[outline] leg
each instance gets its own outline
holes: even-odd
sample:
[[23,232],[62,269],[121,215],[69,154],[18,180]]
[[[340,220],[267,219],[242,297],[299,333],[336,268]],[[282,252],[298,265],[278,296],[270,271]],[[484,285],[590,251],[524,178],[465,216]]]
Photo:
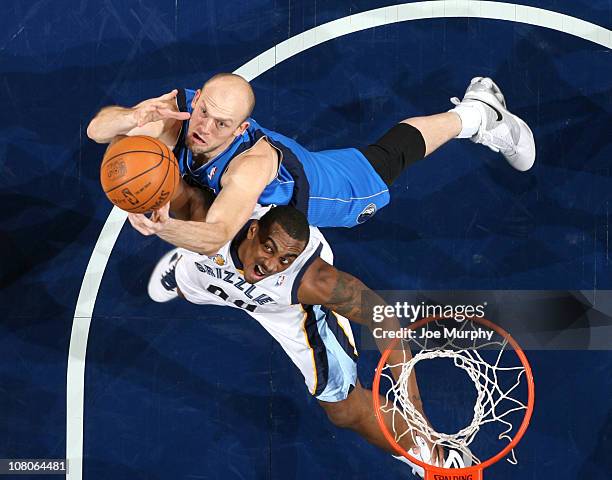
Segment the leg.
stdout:
[[[372,391],[364,389],[358,381],[355,387],[344,401],[332,402],[318,401],[325,411],[330,421],[339,428],[347,428],[352,430],[360,435],[370,443],[394,455],[398,454],[391,446],[384,436],[375,417],[372,400]],[[410,435],[405,435],[400,442],[400,445],[407,450],[411,449],[416,445]],[[385,415],[385,419],[388,427],[391,431],[391,420],[390,415]],[[381,399],[381,403],[384,403],[384,399]]]
[[462,101],[451,99],[456,107],[448,112],[427,116],[408,118],[393,127],[375,143],[360,150],[384,182],[389,186],[412,164],[430,154],[453,138],[470,138],[473,142],[482,144],[503,155],[510,164],[518,170],[523,171],[530,169],[535,161],[535,144],[532,132],[524,121],[507,110],[504,96],[497,85],[489,78],[475,77],[468,87]]
[[407,119],[394,126],[375,143],[360,149],[362,153],[387,186],[391,186],[394,182],[408,167],[432,153],[441,146],[459,135],[462,130],[462,123],[459,116],[453,111],[429,116],[417,117]]
[[409,118],[400,123],[411,125],[421,133],[426,147],[424,156],[427,156],[444,144],[461,133],[462,125],[459,115],[453,112],[447,112],[430,116]]
[[[372,399],[373,392],[365,389],[357,381],[355,387],[344,400],[333,402],[319,401],[319,403],[326,412],[330,421],[339,428],[347,428],[353,430],[370,443],[393,455],[397,459],[409,465],[412,469],[412,473],[421,477],[425,476],[423,468],[398,454],[391,446],[383,434],[375,417]],[[461,468],[469,464],[464,461],[455,453],[449,450],[449,459],[445,462],[445,451],[440,445],[433,449],[430,444],[421,437],[410,435],[405,435],[397,442],[407,452],[424,462],[435,465],[442,465],[448,468]],[[392,431],[392,419],[390,413],[385,413],[384,417],[388,430]],[[399,425],[396,417],[395,421],[396,427],[407,429],[407,424]],[[381,405],[385,400],[381,398]]]

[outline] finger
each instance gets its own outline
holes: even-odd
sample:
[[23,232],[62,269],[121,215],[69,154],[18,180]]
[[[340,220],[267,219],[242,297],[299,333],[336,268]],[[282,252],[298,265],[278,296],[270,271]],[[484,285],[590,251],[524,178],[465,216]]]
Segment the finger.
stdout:
[[128,214],[128,218],[133,227],[137,230],[144,235],[150,235],[155,234],[158,229],[157,225],[154,223],[143,214]]
[[129,214],[128,215],[128,219],[133,226],[142,228],[146,227],[146,226],[143,221],[144,216],[140,214],[135,214],[131,213]]
[[128,213],[128,218],[131,223],[136,223],[140,222],[144,215],[136,213]]
[[132,215],[135,215],[133,214],[129,214],[128,219],[133,228],[137,230],[140,233],[146,236],[152,235],[151,234],[147,228],[142,226],[138,218]]
[[[189,118],[189,114],[185,112],[178,112],[168,109],[166,104],[161,103],[153,103],[143,107],[142,107],[138,113],[138,126],[140,127],[146,124],[168,118],[176,118],[179,120],[184,120]],[[187,115],[186,119],[184,114],[179,117],[175,116],[182,113]]]
[[153,105],[147,105],[149,106],[142,107],[138,110],[136,114],[137,122],[138,126],[140,127],[154,121],[154,117],[158,108],[157,106]]
[[157,223],[161,223],[164,222],[169,219],[169,202],[163,206],[158,209],[153,211],[152,213],[151,220]]
[[169,100],[175,98],[177,95],[178,91],[177,89],[173,89],[173,90],[159,97],[159,99],[164,100]]
[[176,116],[174,118],[181,120],[189,120],[191,116],[192,115],[188,112],[175,112]]
[[186,120],[190,119],[190,114],[187,112],[179,112],[165,108],[161,109],[161,108],[157,110],[158,114],[163,118],[171,118],[179,120]]

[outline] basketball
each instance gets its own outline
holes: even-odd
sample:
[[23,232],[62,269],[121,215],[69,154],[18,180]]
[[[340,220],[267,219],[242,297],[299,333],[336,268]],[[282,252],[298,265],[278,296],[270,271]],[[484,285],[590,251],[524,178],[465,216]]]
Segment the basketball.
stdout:
[[111,202],[123,210],[133,213],[144,213],[160,208],[171,200],[180,178],[177,160],[168,146],[156,139],[148,136],[133,136],[124,138],[109,146],[102,160],[100,175],[101,185],[106,195]]

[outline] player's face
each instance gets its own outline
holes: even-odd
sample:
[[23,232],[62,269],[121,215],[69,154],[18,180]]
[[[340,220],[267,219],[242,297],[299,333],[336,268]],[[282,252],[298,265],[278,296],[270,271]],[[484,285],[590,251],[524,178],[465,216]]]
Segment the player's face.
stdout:
[[269,276],[279,273],[287,269],[304,250],[306,242],[291,238],[278,224],[272,224],[268,232],[262,232],[256,222],[252,223],[243,244],[244,248],[241,257],[244,269],[244,278],[251,284],[258,282]]
[[247,122],[242,121],[243,112],[231,100],[220,94],[217,87],[207,87],[203,90],[197,92],[192,102],[192,113],[189,124],[189,128],[185,139],[187,147],[197,156],[203,156],[209,159],[219,154],[231,144],[235,137],[241,135],[248,126]]

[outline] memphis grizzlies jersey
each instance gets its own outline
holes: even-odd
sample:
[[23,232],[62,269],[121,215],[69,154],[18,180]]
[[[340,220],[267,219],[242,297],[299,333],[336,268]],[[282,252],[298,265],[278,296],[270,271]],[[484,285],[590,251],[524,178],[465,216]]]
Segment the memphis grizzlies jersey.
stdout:
[[[177,266],[175,276],[180,290],[190,302],[201,304],[212,304],[243,309],[250,313],[268,313],[281,310],[286,313],[288,306],[298,304],[297,292],[302,276],[313,261],[320,257],[331,264],[333,257],[330,247],[318,229],[311,227],[309,241],[303,252],[297,257],[287,269],[280,273],[265,278],[255,284],[248,284],[243,276],[242,263],[238,257],[237,252],[240,239],[243,238],[250,222],[237,234],[236,240],[227,243],[214,255],[208,256],[180,249],[182,257]],[[260,218],[269,208],[257,207],[252,218]],[[299,317],[303,316],[303,309],[298,305],[295,312],[299,312]]]
[[[221,179],[233,158],[251,149],[258,141],[267,141],[278,153],[279,165],[276,177],[265,188],[257,202],[261,205],[290,205],[305,213],[311,225],[323,227],[351,227],[365,221],[389,202],[388,188],[361,152],[354,148],[310,152],[294,140],[262,127],[254,119],[248,118],[249,126],[241,136],[236,138],[226,150],[203,165],[195,165],[191,153],[184,143],[189,126],[189,120],[184,121],[174,150],[183,177],[188,183],[207,188],[218,194],[221,189]],[[180,89],[177,98],[179,109],[191,113],[195,90]]]
[[[333,402],[345,399],[356,383],[357,375],[356,366],[357,352],[350,322],[345,318],[321,306],[302,305],[298,302],[297,293],[303,275],[313,261],[320,257],[331,264],[333,260],[331,249],[319,231],[311,226],[309,243],[287,270],[266,278],[253,285],[247,283],[242,275],[242,264],[237,255],[237,244],[228,243],[214,255],[208,256],[180,249],[181,259],[176,263],[175,274],[176,283],[187,302],[203,305],[209,304],[232,307],[243,310],[256,320],[280,345],[300,371],[311,394],[323,401]],[[257,218],[268,209],[258,209]]]

